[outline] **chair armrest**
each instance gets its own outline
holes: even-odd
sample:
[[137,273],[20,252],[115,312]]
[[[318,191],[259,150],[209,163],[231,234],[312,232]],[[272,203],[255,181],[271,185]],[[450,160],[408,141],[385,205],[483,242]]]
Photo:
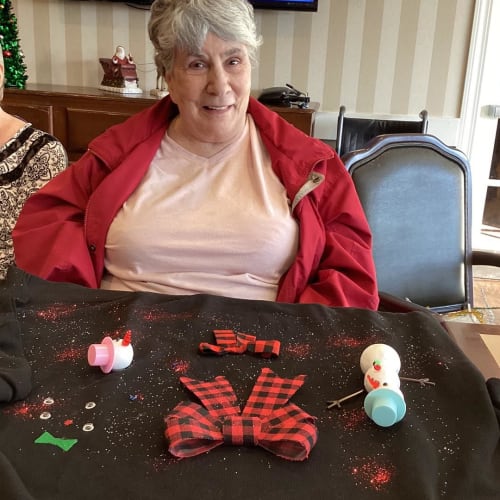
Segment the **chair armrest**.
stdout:
[[500,251],[490,251],[474,250],[472,253],[472,265],[485,265],[492,266],[500,268]]
[[441,317],[436,313],[430,309],[420,305],[385,292],[379,291],[379,299],[380,301],[378,310],[384,312],[394,312],[399,313],[412,312],[416,311],[425,312],[434,316],[437,318]]
[[441,326],[446,332],[445,322],[444,318],[439,313],[435,312],[430,309],[410,301],[402,299],[389,293],[379,291],[379,312],[385,312],[398,313],[423,312],[433,317]]

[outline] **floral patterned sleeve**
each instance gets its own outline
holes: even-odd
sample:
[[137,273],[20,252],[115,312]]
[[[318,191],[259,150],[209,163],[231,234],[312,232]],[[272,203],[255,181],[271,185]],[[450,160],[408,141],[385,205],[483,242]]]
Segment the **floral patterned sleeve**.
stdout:
[[0,220],[0,279],[4,279],[8,268],[14,261],[14,254],[11,234],[20,212],[28,197],[66,168],[68,162],[66,151],[60,142],[52,136],[33,127],[27,123],[13,138],[0,148],[0,212],[2,216]]

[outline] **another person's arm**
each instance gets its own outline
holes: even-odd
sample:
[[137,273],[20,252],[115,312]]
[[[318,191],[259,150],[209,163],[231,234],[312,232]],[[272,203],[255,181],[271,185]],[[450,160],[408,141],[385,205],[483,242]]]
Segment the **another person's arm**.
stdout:
[[[8,269],[14,262],[14,255],[12,239],[12,230],[17,220],[22,207],[28,198],[67,167],[67,155],[65,149],[59,141],[50,135],[36,129],[29,125],[25,125],[7,147],[5,159],[7,170],[2,176],[3,182],[0,189],[3,200],[4,211],[3,215],[4,219],[1,225],[2,240],[0,244],[0,278],[4,278]],[[24,125],[19,119],[18,124]],[[20,163],[13,165],[16,160]],[[11,118],[15,122],[16,118]]]

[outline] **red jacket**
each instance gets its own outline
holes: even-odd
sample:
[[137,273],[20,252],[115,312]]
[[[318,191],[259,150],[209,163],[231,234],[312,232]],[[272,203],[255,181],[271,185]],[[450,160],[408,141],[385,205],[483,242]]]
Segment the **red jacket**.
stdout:
[[[172,118],[178,111],[167,96],[151,107],[133,116],[124,123],[113,127],[92,141],[86,154],[35,194],[26,202],[13,232],[16,263],[21,269],[48,280],[71,282],[94,288],[98,288],[103,274],[106,235],[114,216],[143,178]],[[288,302],[319,303],[332,306],[348,306],[375,309],[379,306],[374,266],[371,249],[371,234],[363,211],[349,175],[334,151],[320,141],[307,136],[252,98],[248,110],[253,118],[271,157],[273,169],[285,187],[290,199],[294,200],[293,213],[300,226],[300,243],[295,261],[281,279],[276,301]]]

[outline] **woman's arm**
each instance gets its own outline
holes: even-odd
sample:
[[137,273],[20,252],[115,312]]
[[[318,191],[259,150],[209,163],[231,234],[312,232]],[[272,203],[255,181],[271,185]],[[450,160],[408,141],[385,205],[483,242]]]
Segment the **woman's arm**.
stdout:
[[316,302],[328,305],[366,308],[376,310],[379,302],[374,262],[372,252],[372,237],[365,215],[351,179],[344,167],[338,160],[332,159],[328,163],[323,189],[317,206],[325,231],[325,244],[316,269],[308,284],[299,296],[299,302],[309,303]]
[[27,272],[48,280],[73,282],[90,287],[97,287],[97,282],[85,235],[85,212],[90,196],[105,175],[105,169],[91,153],[86,153],[80,161],[70,166],[29,198],[23,208],[13,232],[14,251],[16,265]]

